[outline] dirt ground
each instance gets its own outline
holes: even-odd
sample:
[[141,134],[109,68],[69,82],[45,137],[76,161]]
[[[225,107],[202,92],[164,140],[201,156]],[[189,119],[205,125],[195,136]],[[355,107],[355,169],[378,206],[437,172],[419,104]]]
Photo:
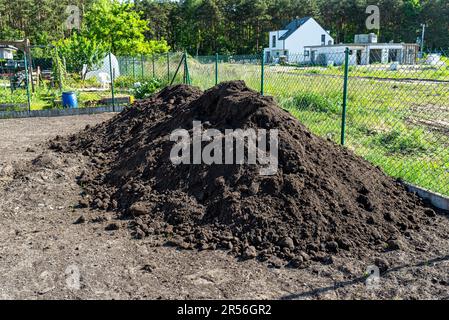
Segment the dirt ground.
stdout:
[[[239,261],[225,251],[185,251],[159,246],[150,238],[135,240],[130,234],[126,221],[120,221],[118,230],[105,231],[112,220],[112,212],[104,219],[96,219],[100,214],[84,209],[75,209],[81,191],[75,180],[85,159],[75,158],[63,161],[57,155],[50,152],[39,158],[43,169],[38,171],[30,170],[29,163],[40,154],[38,145],[57,135],[65,135],[110,118],[112,113],[93,116],[0,120],[0,299],[7,299],[449,299],[449,216],[439,215],[431,225],[422,227],[420,236],[432,245],[430,250],[419,252],[390,251],[378,257],[389,261],[388,271],[382,274],[377,285],[366,285],[365,276],[368,265],[364,262],[336,257],[331,265],[316,263],[305,269],[271,268],[255,260]],[[89,222],[74,224],[81,215]]]

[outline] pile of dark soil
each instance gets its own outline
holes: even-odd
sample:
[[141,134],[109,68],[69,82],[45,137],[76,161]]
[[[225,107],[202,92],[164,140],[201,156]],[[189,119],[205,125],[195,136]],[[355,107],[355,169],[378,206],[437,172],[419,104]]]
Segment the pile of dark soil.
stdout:
[[[205,92],[193,87],[180,85],[167,88],[152,98],[138,103],[107,122],[67,138],[58,138],[50,143],[53,149],[66,153],[78,152],[90,157],[92,164],[79,176],[79,183],[86,190],[81,205],[107,210],[115,210],[126,218],[131,218],[133,231],[138,239],[152,234],[162,237],[170,244],[186,249],[228,249],[240,257],[285,262],[294,267],[304,267],[310,259],[332,264],[332,255],[337,254],[362,258],[386,250],[414,249],[413,234],[419,231],[421,225],[429,222],[436,213],[411,194],[407,193],[400,183],[387,176],[379,169],[342,147],[313,135],[296,119],[280,108],[271,97],[265,97],[247,88],[243,82],[224,83]],[[206,128],[220,129],[279,129],[279,170],[274,176],[260,176],[258,165],[173,165],[170,159],[170,152],[175,142],[170,141],[171,131],[181,128],[192,131],[192,120],[202,121]]]

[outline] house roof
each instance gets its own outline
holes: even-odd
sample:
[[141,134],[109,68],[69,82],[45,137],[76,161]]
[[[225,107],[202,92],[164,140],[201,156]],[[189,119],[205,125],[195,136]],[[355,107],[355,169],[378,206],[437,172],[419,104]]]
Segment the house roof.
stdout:
[[15,47],[10,45],[0,45],[0,49],[6,49],[14,51],[18,51],[19,50]]
[[287,30],[287,32],[280,37],[279,40],[285,40],[299,28],[307,22],[312,17],[304,17],[302,18],[293,20],[293,21],[283,28],[283,30]]

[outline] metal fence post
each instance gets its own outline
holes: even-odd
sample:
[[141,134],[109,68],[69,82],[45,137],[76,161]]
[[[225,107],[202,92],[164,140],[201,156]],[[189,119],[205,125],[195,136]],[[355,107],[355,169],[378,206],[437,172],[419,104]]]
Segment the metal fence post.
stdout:
[[133,79],[137,78],[136,77],[136,68],[135,61],[135,57],[132,57],[132,62],[133,66],[132,70],[133,68]]
[[111,85],[112,103],[114,113],[115,111],[115,96],[114,85],[114,81],[115,75],[113,71],[112,60],[112,54],[110,51],[109,55],[110,73]]
[[29,63],[28,71],[31,83],[31,89],[34,94],[36,89],[34,84],[33,69],[33,59],[31,51],[31,48],[27,47],[27,52],[25,54],[26,57],[28,54],[28,59],[27,59]]
[[348,88],[348,84],[349,62],[349,57],[350,49],[346,48],[345,52],[345,56],[344,77],[343,98],[342,112],[341,133],[341,145],[344,145],[345,143],[346,120],[347,106]]
[[60,91],[64,90],[63,89],[63,84],[61,67],[61,63],[59,53],[57,47],[55,47],[55,59],[57,60],[52,62],[55,63],[56,63],[56,69],[58,80],[59,83],[58,83]]
[[186,51],[185,54],[185,61],[184,59],[185,67],[185,83],[189,85],[191,85],[191,81],[188,65],[188,55]]
[[143,79],[145,75],[144,72],[144,56],[145,55],[141,54],[141,69],[142,67],[141,71],[141,75],[142,79]]
[[29,86],[29,76],[28,67],[27,54],[28,53],[24,52],[24,60],[25,74],[26,80],[25,80],[27,96],[28,110],[30,113],[31,111],[31,100]]
[[260,90],[261,95],[264,95],[264,78],[265,60],[265,55],[263,50],[261,60],[261,92]]
[[[182,65],[183,67],[184,65],[184,70],[185,68],[185,62],[184,64],[185,55],[183,54],[181,59],[178,65],[172,80],[171,79],[170,85],[174,85],[173,84],[179,71]],[[184,79],[183,82],[185,79],[185,73],[184,75]]]
[[218,53],[216,53],[215,58],[215,85],[218,85],[218,63],[219,57]]
[[153,74],[153,78],[157,77],[154,75],[156,75],[155,70],[155,57],[153,52],[152,59],[152,64]]
[[170,54],[171,53],[167,52],[167,75],[168,83],[170,83]]
[[187,78],[186,64],[185,59],[186,59],[186,55],[187,54],[183,53],[182,60],[184,72],[183,73],[183,84],[186,84]]

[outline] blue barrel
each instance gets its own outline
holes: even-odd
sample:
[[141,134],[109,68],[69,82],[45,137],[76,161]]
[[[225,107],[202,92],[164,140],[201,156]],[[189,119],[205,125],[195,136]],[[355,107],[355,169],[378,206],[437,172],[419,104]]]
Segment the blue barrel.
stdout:
[[62,104],[64,108],[78,108],[78,104],[77,97],[75,92],[63,92],[62,95]]

